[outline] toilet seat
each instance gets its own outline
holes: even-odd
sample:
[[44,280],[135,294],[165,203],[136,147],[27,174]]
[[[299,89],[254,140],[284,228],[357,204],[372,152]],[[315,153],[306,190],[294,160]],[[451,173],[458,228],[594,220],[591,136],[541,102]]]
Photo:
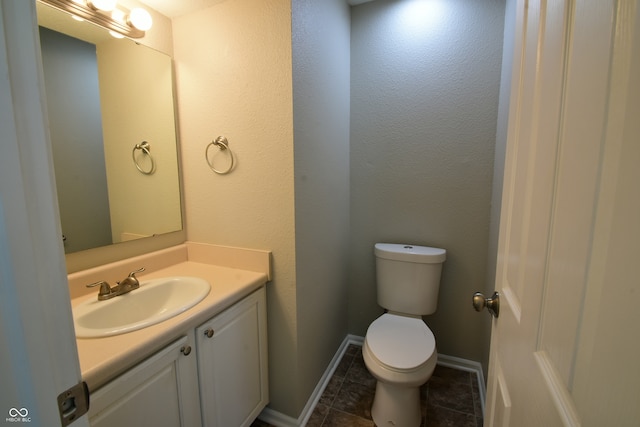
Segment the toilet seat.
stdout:
[[435,354],[435,337],[422,319],[386,313],[381,316],[370,325],[366,334],[366,342],[371,354],[382,366],[394,371],[411,371],[421,368]]

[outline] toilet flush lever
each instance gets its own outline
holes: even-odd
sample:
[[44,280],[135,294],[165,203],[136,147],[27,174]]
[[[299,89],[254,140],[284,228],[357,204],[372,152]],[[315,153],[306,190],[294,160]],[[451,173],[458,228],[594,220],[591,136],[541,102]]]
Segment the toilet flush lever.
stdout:
[[476,292],[473,296],[473,306],[476,311],[480,312],[486,307],[491,315],[495,318],[499,318],[499,312],[500,300],[498,292],[494,292],[491,298],[486,298],[481,292]]

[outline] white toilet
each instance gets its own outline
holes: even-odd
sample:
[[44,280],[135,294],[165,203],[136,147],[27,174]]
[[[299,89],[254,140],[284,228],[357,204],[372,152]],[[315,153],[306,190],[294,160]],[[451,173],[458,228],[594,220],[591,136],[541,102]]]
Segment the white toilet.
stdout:
[[375,396],[371,411],[373,420],[378,427],[418,427],[421,421],[420,388],[431,376],[438,360],[434,336],[420,316],[435,313],[437,303],[442,265],[446,258],[445,249],[408,245],[379,243],[375,245],[377,285],[377,302],[387,312],[375,320],[368,328],[362,349],[364,361],[369,371],[377,380]]

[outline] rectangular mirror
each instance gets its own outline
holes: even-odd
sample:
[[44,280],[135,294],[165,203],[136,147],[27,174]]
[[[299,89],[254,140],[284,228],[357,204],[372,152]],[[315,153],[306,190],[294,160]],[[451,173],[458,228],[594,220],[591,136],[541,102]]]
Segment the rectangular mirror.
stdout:
[[41,40],[45,86],[61,220],[66,253],[73,253],[137,239],[153,237],[182,230],[182,219],[172,60],[169,56],[126,38],[116,39],[104,29],[87,22],[77,22],[65,13],[38,2],[37,6]]

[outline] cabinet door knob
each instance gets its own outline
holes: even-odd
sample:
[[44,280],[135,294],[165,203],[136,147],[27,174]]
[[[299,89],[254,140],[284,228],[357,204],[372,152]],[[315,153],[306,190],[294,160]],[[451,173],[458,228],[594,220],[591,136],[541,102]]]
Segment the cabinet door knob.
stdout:
[[180,350],[182,354],[186,356],[190,354],[192,349],[191,350],[191,346],[187,345],[185,346],[183,346]]
[[214,330],[211,328],[209,328],[205,330],[204,333],[208,338],[211,338],[214,334]]

